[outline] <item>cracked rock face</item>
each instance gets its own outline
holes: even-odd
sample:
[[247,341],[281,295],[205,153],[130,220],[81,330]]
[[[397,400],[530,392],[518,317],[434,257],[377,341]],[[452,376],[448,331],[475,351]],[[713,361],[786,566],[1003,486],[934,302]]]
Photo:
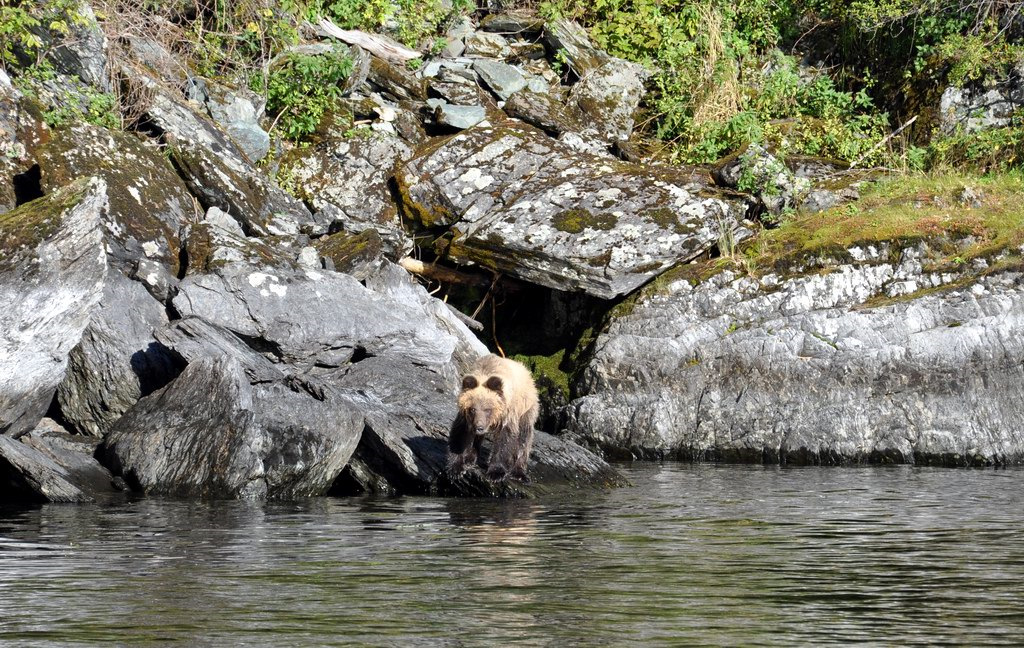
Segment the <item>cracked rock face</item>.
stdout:
[[471,262],[545,286],[565,291],[581,291],[602,298],[612,298],[630,292],[673,264],[693,258],[717,243],[723,233],[734,229],[746,210],[745,199],[709,187],[702,175],[685,169],[642,166],[578,152],[535,129],[510,120],[493,126],[473,128],[422,152],[403,166],[397,176],[405,208],[426,226],[449,225],[454,237],[443,251],[456,262]]
[[[840,265],[834,272],[757,279],[725,271],[695,286],[683,278],[669,283],[664,289],[641,297],[631,312],[617,316],[599,340],[583,381],[584,396],[570,404],[570,437],[622,454],[720,460],[827,463],[864,460],[961,464],[1020,462],[1024,459],[1024,404],[1019,391],[1024,375],[1024,277],[1016,271],[977,276],[924,273],[916,250],[910,247],[893,263],[891,250],[849,250],[857,262]],[[919,291],[945,285],[942,293]]]
[[55,390],[64,376],[69,354],[78,343],[103,292],[107,270],[101,223],[107,205],[106,184],[100,179],[84,179],[0,216],[0,285],[0,369],[0,434],[16,435],[33,429],[48,409]]

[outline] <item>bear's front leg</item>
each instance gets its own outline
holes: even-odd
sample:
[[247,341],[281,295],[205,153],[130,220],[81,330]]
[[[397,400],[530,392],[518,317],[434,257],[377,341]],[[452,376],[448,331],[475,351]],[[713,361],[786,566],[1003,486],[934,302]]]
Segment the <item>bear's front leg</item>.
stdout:
[[502,426],[495,433],[487,471],[487,477],[496,482],[507,479],[514,466],[519,443],[517,431],[513,428],[506,426]]
[[480,441],[460,411],[453,423],[450,433],[447,462],[447,470],[450,475],[457,477],[467,470],[467,468],[475,466],[480,445]]

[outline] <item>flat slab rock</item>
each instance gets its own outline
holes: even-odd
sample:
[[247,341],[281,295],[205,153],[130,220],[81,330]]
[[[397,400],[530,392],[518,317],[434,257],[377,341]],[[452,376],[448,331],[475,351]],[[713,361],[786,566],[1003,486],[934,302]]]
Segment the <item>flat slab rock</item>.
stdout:
[[83,179],[49,195],[26,204],[0,217],[0,305],[0,430],[0,434],[16,435],[33,429],[46,412],[58,385],[64,377],[69,353],[78,343],[103,292],[107,270],[101,219],[107,206],[106,183],[99,179]]
[[914,250],[879,250],[863,263],[841,265],[826,273],[810,272],[785,279],[772,274],[758,279],[726,271],[695,286],[683,277],[640,299],[632,312],[616,317],[598,340],[581,388],[586,395],[570,404],[570,437],[621,456],[804,463],[833,463],[871,461],[972,465],[1024,463],[1024,334],[1024,274],[1009,271],[975,278],[925,272]]
[[745,198],[709,187],[708,179],[697,171],[678,168],[642,166],[578,152],[533,128],[511,120],[490,126],[468,129],[439,145],[433,142],[403,166],[396,175],[406,212],[427,227],[450,226],[452,235],[438,250],[459,263],[474,263],[558,290],[584,292],[604,299],[629,293],[675,263],[694,258],[717,243],[724,232],[734,229],[746,210]]

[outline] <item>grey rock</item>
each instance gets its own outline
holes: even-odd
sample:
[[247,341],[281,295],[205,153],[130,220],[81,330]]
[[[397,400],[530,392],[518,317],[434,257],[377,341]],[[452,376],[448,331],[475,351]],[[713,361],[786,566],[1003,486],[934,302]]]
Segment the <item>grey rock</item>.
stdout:
[[505,34],[529,36],[539,35],[544,30],[544,20],[534,14],[527,12],[508,12],[510,13],[489,14],[480,21],[480,27],[483,31]]
[[370,65],[367,80],[373,88],[397,101],[410,100],[422,101],[426,99],[426,86],[424,80],[403,66],[397,65],[373,56]]
[[41,25],[35,29],[43,42],[42,50],[57,72],[78,77],[83,82],[106,92],[111,91],[107,52],[107,40],[89,3],[82,2],[74,9],[81,20],[69,21],[70,29],[68,35],[56,36],[48,29],[49,25]]
[[595,47],[590,41],[585,29],[577,23],[564,19],[560,19],[545,23],[543,37],[544,42],[551,53],[560,53],[568,63],[574,73],[581,79],[594,72],[610,60],[611,56]]
[[951,135],[960,130],[967,133],[1009,125],[1014,114],[1024,106],[1024,62],[1013,68],[1006,79],[991,87],[970,86],[964,87],[950,86],[944,90],[940,98],[939,115],[939,131],[945,135]]
[[514,93],[526,87],[527,83],[526,79],[522,72],[510,65],[497,61],[485,59],[480,59],[473,63],[473,68],[488,87],[502,100],[506,100]]
[[173,383],[140,401],[121,418],[106,437],[102,450],[107,463],[133,487],[143,493],[187,497],[263,499],[307,497],[326,494],[354,451],[362,430],[362,415],[343,404],[320,398],[297,385],[280,382],[250,384],[239,362],[230,356],[194,360]]
[[135,136],[82,123],[74,129],[61,129],[54,132],[49,142],[39,150],[38,155],[43,190],[50,192],[82,177],[95,176],[105,179],[110,204],[104,215],[103,222],[112,265],[129,274],[141,259],[152,260],[162,267],[163,281],[172,283],[179,270],[180,232],[184,225],[193,219],[193,198],[167,159],[154,147],[146,145]]
[[101,225],[102,214],[107,205],[106,186],[100,178],[76,182],[45,197],[27,204],[0,218],[0,247],[5,253],[0,259],[0,303],[6,305],[0,311],[0,375],[5,377],[0,388],[0,434],[18,435],[32,429],[47,411],[57,386],[63,378],[69,353],[78,343],[103,290],[107,269]]
[[57,389],[57,398],[63,418],[80,433],[100,437],[130,407],[143,396],[164,385],[177,375],[179,368],[161,345],[156,342],[153,332],[167,324],[167,316],[163,305],[154,299],[141,285],[112,270],[109,275],[101,300],[79,343],[70,353],[65,377]]
[[[962,464],[979,463],[1018,463],[1024,460],[1024,409],[1017,395],[1024,376],[1024,282],[1019,272],[973,275],[928,272],[922,249],[881,245],[848,249],[846,263],[816,262],[795,268],[793,276],[766,275],[759,278],[723,272],[694,286],[682,276],[642,295],[631,312],[620,313],[596,342],[596,351],[578,388],[586,395],[570,404],[570,438],[601,446],[616,454],[704,459],[810,463],[877,461]],[[945,292],[920,291],[946,285]]]
[[93,502],[98,495],[112,493],[111,476],[92,456],[96,443],[67,435],[54,422],[44,418],[39,427],[18,439],[0,434],[0,483],[5,485],[0,491],[0,503],[50,502],[57,503]]
[[643,66],[617,58],[611,58],[598,68],[587,73],[573,86],[567,103],[579,111],[581,121],[592,125],[590,129],[599,137],[611,142],[628,139],[633,132],[634,116],[645,93],[644,82],[649,75]]
[[448,126],[462,130],[473,127],[483,121],[486,117],[486,110],[481,106],[458,106],[445,103],[437,107],[435,114],[436,121],[440,124]]
[[506,58],[512,53],[507,40],[502,36],[496,33],[480,32],[475,32],[465,37],[464,41],[465,45],[464,53],[466,56],[488,58],[501,60]]
[[216,227],[224,230],[238,237],[244,236],[244,232],[238,222],[234,219],[226,212],[216,207],[210,207],[207,211],[204,217],[204,222]]
[[539,131],[510,120],[493,126],[470,128],[407,162],[396,175],[407,212],[428,226],[450,225],[459,233],[444,250],[455,262],[471,262],[559,290],[582,291],[604,299],[628,293],[671,265],[694,257],[716,243],[723,232],[733,229],[746,210],[745,199],[713,189],[698,172],[682,168],[646,167],[572,151]]
[[565,104],[552,94],[538,93],[528,89],[515,93],[509,97],[502,109],[509,116],[538,127],[555,136],[568,132],[578,132],[584,130],[583,125],[570,113]]
[[218,154],[217,150],[198,143],[176,141],[171,148],[171,154],[191,192],[197,197],[205,208],[216,207],[230,214],[248,236],[323,234],[330,223],[315,218],[301,201],[287,194],[273,184],[255,168],[240,159]]
[[411,361],[434,365],[448,363],[459,342],[451,334],[425,322],[421,309],[405,307],[363,286],[353,277],[333,272],[291,268],[243,261],[214,264],[210,273],[187,276],[172,304],[182,317],[199,317],[225,328],[244,339],[257,341],[262,347],[273,351],[279,361],[303,368],[340,366],[366,354],[377,356],[397,354]]
[[208,88],[206,105],[212,119],[219,124],[251,161],[256,162],[266,156],[270,147],[270,137],[259,125],[265,101],[253,93],[246,93],[211,84]]
[[[738,187],[742,185],[744,189],[752,191],[769,214],[778,215],[785,209],[795,207],[805,202],[812,187],[809,179],[796,175],[781,161],[759,144],[751,143],[742,150],[720,162],[714,172],[715,181],[721,186]],[[820,203],[827,200],[819,193],[808,206],[814,208],[815,202]]]
[[284,161],[301,197],[316,210],[318,221],[341,226],[348,232],[360,232],[370,228],[377,230],[388,249],[397,256],[411,247],[390,194],[388,180],[398,162],[409,157],[412,151],[398,136],[374,133],[341,139],[331,138],[288,157]]

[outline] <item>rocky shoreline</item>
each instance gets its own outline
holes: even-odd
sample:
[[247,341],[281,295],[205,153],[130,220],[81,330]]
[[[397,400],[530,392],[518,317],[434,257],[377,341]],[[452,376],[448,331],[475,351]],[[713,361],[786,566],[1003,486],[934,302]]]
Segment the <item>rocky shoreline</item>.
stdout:
[[[354,61],[333,121],[326,118],[311,146],[272,147],[263,96],[182,73],[159,43],[130,38],[134,60],[114,59],[98,26],[77,27],[87,36],[54,48],[52,90],[130,80],[146,90],[130,132],[82,123],[50,130],[40,117],[46,92],[27,98],[0,72],[0,251],[0,500],[87,501],[118,490],[177,497],[288,498],[359,493],[536,496],[558,489],[621,486],[623,478],[587,446],[613,457],[796,463],[899,462],[994,465],[1024,462],[1023,284],[1018,247],[1001,249],[954,269],[935,270],[935,240],[871,241],[753,273],[722,262],[731,247],[759,234],[756,214],[825,209],[856,198],[865,174],[823,161],[780,161],[756,146],[712,169],[672,165],[645,155],[631,135],[644,89],[644,69],[594,48],[578,25],[499,14],[452,28],[444,52],[415,68],[324,37],[301,47],[343,52]],[[547,406],[549,434],[539,432],[530,467],[533,482],[492,484],[476,474],[454,482],[443,473],[445,445],[460,373],[512,326],[521,331],[515,352],[562,358],[573,378]],[[737,191],[739,164],[761,179],[756,193]],[[573,74],[551,71],[556,54]],[[410,275],[411,259],[428,279]]]

